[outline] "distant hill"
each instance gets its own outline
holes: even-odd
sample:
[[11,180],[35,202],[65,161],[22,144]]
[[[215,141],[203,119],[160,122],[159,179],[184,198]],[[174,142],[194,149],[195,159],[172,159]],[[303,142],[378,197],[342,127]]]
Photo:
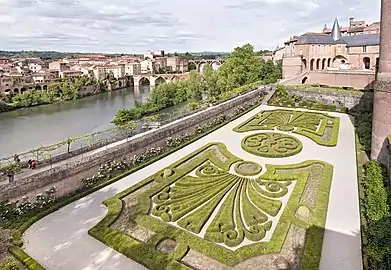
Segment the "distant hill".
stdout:
[[0,51],[0,57],[15,58],[32,58],[53,59],[57,59],[66,57],[69,53],[65,53],[53,51]]

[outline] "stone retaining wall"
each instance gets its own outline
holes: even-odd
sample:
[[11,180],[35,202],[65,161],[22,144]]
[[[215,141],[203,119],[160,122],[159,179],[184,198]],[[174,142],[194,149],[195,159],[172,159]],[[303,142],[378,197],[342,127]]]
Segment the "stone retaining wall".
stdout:
[[[228,112],[239,106],[245,102],[250,101],[265,92],[266,88],[262,87],[215,106],[206,109],[202,111],[178,120],[153,130],[149,131],[93,151],[70,159],[69,162],[62,162],[62,164],[53,164],[52,169],[48,166],[47,170],[35,174],[5,185],[0,189],[0,198],[5,199],[9,199],[16,198],[46,187],[49,185],[56,186],[59,197],[76,190],[80,185],[81,178],[91,177],[100,165],[110,160],[129,158],[136,154],[143,153],[147,147],[164,146],[166,138],[181,134],[186,132],[190,129],[223,113]],[[73,184],[71,190],[60,190],[56,183],[62,181],[70,181],[78,178],[77,184]],[[66,184],[61,184],[67,189]]]
[[322,101],[328,104],[332,104],[341,105],[346,107],[350,110],[351,109],[368,110],[372,110],[373,102],[373,92],[364,92],[362,95],[350,93],[349,91],[343,92],[343,90],[332,92],[327,91],[322,91],[322,89],[316,90],[317,89],[311,90],[307,90],[293,89],[287,86],[287,92],[290,94],[296,95],[304,98],[308,100],[311,99]]

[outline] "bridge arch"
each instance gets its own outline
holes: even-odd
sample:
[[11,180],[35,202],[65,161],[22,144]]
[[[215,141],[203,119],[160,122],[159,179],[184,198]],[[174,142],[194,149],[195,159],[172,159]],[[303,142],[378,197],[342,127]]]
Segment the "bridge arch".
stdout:
[[198,68],[198,67],[196,63],[197,62],[191,61],[188,63],[188,71],[196,70],[197,72]]
[[151,85],[151,83],[149,79],[150,78],[145,77],[141,77],[143,78],[140,78],[139,83],[140,87],[142,85]]
[[20,94],[22,94],[28,90],[24,87],[23,86],[20,90]]
[[7,89],[3,92],[7,95],[12,93],[12,90],[11,89]]
[[13,92],[15,94],[19,94],[20,93],[18,88],[15,88]]
[[41,88],[45,91],[49,90],[48,89],[48,86],[47,85],[43,85],[43,88]]
[[210,64],[209,63],[205,61],[203,61],[199,63],[198,68],[198,72],[201,73],[202,73],[205,66],[206,65]]
[[164,78],[160,76],[161,77],[156,78],[155,83],[156,87],[158,85],[166,82],[166,78],[165,80]]
[[213,70],[215,70],[215,71],[219,68],[221,68],[219,67],[223,64],[219,61],[214,61],[210,62],[211,67],[212,65]]

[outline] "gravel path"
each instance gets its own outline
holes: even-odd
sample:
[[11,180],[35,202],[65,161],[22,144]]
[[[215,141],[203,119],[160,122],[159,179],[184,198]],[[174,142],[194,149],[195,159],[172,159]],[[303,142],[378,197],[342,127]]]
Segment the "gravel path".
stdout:
[[329,113],[341,118],[339,138],[337,147],[321,147],[309,139],[300,135],[295,135],[303,144],[302,152],[292,157],[275,159],[263,159],[248,153],[241,149],[240,142],[245,136],[257,132],[238,133],[232,132],[233,128],[262,110],[276,109],[269,106],[262,105],[252,111],[214,132],[170,155],[148,166],[117,182],[68,205],[37,222],[26,231],[23,237],[26,251],[48,270],[65,270],[126,269],[145,269],[143,266],[129,259],[104,245],[88,235],[87,231],[96,224],[105,216],[107,210],[102,202],[127,188],[151,175],[158,170],[169,165],[188,154],[211,142],[223,142],[231,153],[246,160],[255,161],[263,165],[267,163],[274,164],[291,164],[313,159],[324,161],[334,165],[334,175],[331,190],[320,269],[347,270],[362,270],[360,227],[354,128],[350,118],[345,114]]

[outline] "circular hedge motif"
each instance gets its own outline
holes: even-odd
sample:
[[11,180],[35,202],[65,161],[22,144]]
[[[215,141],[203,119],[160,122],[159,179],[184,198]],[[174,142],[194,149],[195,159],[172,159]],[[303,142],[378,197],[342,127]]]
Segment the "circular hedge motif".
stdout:
[[248,161],[244,161],[236,164],[234,168],[235,172],[244,176],[253,176],[258,174],[262,171],[262,167],[258,164],[254,162]]
[[293,126],[287,125],[281,125],[276,128],[281,131],[290,132],[294,130],[295,128]]
[[253,154],[263,157],[281,158],[291,156],[299,153],[302,149],[302,143],[296,138],[292,136],[284,134],[278,133],[268,132],[263,133],[259,133],[247,136],[243,139],[242,144],[242,148],[246,151]]

